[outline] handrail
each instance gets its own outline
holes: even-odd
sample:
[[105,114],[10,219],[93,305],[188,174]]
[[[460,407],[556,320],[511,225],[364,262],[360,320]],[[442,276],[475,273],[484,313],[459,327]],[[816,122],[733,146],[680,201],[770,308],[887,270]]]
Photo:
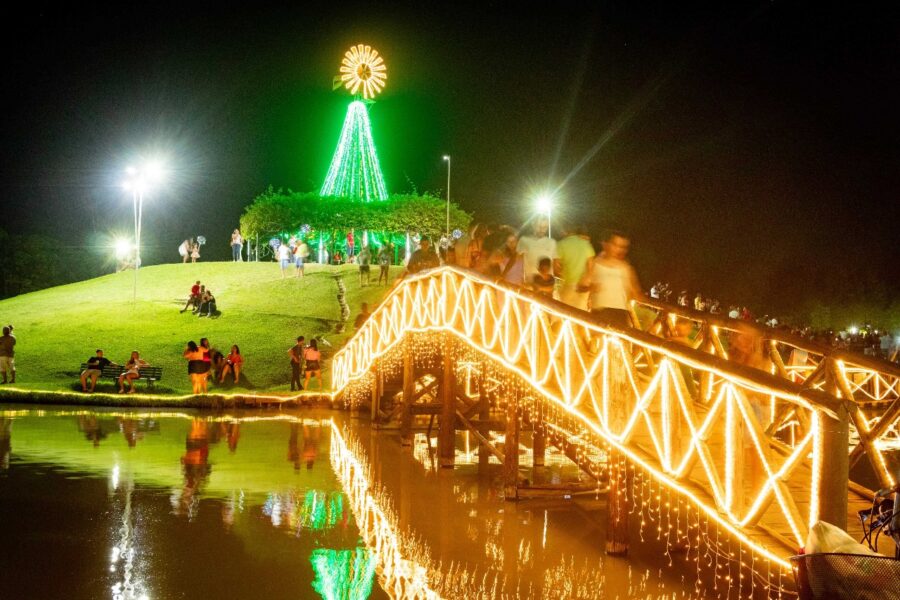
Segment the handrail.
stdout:
[[644,306],[682,318],[719,327],[731,331],[736,331],[740,328],[749,328],[765,339],[825,357],[831,358],[885,374],[892,377],[900,378],[900,366],[887,360],[867,356],[840,348],[835,348],[774,328],[762,326],[756,323],[691,309],[652,298],[643,298],[631,301],[635,305]]
[[[596,316],[468,270],[443,266],[402,279],[332,361],[333,388],[338,395],[352,385],[370,386],[369,373],[377,363],[413,333],[448,335],[455,344],[469,348],[498,363],[521,380],[526,389],[519,404],[522,411],[537,409],[549,421],[596,437],[687,498],[737,535],[756,525],[767,511],[779,511],[776,521],[788,523],[791,541],[802,546],[808,529],[818,518],[823,504],[831,501],[825,483],[846,490],[847,472],[836,473],[824,467],[826,438],[833,442],[836,429],[826,426],[825,419],[858,417],[858,409],[840,386],[804,385],[762,370],[739,365],[722,355],[691,348],[638,329],[614,327]],[[859,431],[870,459],[883,474],[883,460],[873,430]],[[759,478],[746,489],[742,474],[752,460],[760,465]],[[795,419],[800,433],[789,440],[777,428],[788,419]],[[835,362],[822,379],[831,382],[842,367]],[[799,484],[789,488],[788,479],[800,477]],[[744,535],[743,543],[756,544]],[[840,455],[847,451],[831,446]]]
[[[525,299],[532,303],[543,306],[556,315],[580,322],[597,332],[615,335],[625,340],[652,347],[657,351],[670,357],[679,359],[689,366],[697,368],[714,367],[733,380],[749,386],[760,386],[775,389],[789,402],[799,398],[824,411],[833,417],[841,401],[818,390],[809,389],[760,370],[732,363],[719,357],[666,340],[635,328],[624,330],[604,322],[595,315],[502,280],[494,280],[476,271],[455,266],[443,266],[434,269],[430,269],[404,279],[385,298],[373,314],[391,302],[398,294],[402,294],[403,286],[413,282],[430,279],[443,272],[450,272],[485,285]],[[375,321],[371,317],[344,348],[337,352],[332,360],[332,388],[337,395],[351,380],[365,374],[366,368],[343,379],[341,360],[353,339],[366,333]]]

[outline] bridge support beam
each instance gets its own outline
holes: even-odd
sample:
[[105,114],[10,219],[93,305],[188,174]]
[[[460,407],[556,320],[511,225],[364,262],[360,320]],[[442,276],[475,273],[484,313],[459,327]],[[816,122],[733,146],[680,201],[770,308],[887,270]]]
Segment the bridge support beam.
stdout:
[[627,506],[625,488],[627,484],[627,469],[623,458],[617,450],[611,448],[608,455],[609,467],[609,477],[607,501],[606,553],[615,556],[623,556],[627,554],[629,546],[628,525],[629,506]]
[[380,383],[381,377],[380,369],[376,365],[373,370],[374,380],[371,389],[370,416],[370,421],[374,426],[379,422],[379,417],[381,394],[381,387]]
[[[488,366],[486,359],[481,360],[479,375],[479,396],[478,400],[479,404],[479,432],[484,439],[489,439],[490,435],[490,429],[487,422],[490,418],[490,401],[488,393],[485,388],[487,379],[486,373]],[[488,447],[484,444],[479,444],[479,472],[484,473],[489,463],[490,452]]]
[[412,442],[412,408],[413,398],[415,391],[415,381],[414,364],[411,345],[409,341],[405,341],[403,348],[403,372],[402,395],[402,404],[400,418],[400,432],[401,446],[411,446]]
[[542,467],[545,465],[546,443],[546,433],[542,422],[540,420],[533,425],[533,454],[532,467]]
[[443,371],[441,385],[441,418],[439,427],[438,450],[440,467],[445,468],[453,468],[455,464],[455,441],[456,419],[456,407],[454,367],[452,356],[452,340],[449,333],[444,335],[443,354]]
[[518,401],[518,391],[513,390],[507,399],[506,424],[504,447],[504,463],[503,467],[504,489],[504,496],[507,501],[518,501],[519,436]]
[[[822,470],[818,491],[820,503],[819,518],[846,531],[847,527],[849,472],[849,410],[843,402],[837,410],[838,419],[833,419],[824,414],[820,415],[822,431],[822,463],[828,467]],[[825,358],[830,363],[826,367],[825,391],[835,396],[839,395],[837,381],[837,366],[832,358]]]

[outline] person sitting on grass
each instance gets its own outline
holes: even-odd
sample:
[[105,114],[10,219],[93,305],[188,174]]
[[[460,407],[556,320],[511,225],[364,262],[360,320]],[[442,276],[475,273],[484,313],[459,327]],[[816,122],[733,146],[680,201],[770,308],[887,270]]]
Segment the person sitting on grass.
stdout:
[[125,384],[128,383],[129,387],[129,393],[135,393],[134,381],[140,377],[140,368],[149,366],[149,363],[141,359],[138,351],[132,351],[131,356],[125,367],[126,370],[118,377],[119,393],[125,393]]
[[243,363],[243,358],[240,353],[240,348],[236,345],[232,345],[230,353],[225,359],[225,363],[220,378],[219,382],[224,383],[226,375],[229,373],[233,373],[233,380],[234,384],[238,383]]
[[[87,368],[81,374],[80,379],[83,392],[94,392],[97,380],[101,376],[103,368],[110,365],[115,365],[110,360],[104,357],[102,349],[97,349],[95,356],[90,357],[86,362]],[[91,381],[90,389],[87,388],[87,381],[89,378]]]
[[321,353],[318,349],[316,339],[311,339],[308,347],[304,350],[305,368],[305,379],[303,389],[309,390],[309,383],[311,376],[317,377],[320,384],[320,390],[324,391],[324,386],[321,375],[321,369],[320,365]]
[[201,286],[199,279],[191,288],[190,294],[188,299],[184,307],[180,312],[182,313],[188,310],[189,307],[193,307],[195,311],[199,304],[201,296],[204,286]]
[[226,364],[226,358],[223,353],[216,348],[211,348],[210,355],[213,381],[218,383],[223,372]]
[[218,314],[216,303],[216,300],[211,291],[212,290],[207,289],[202,297],[201,296],[200,305],[198,311],[198,317],[206,316],[211,317]]

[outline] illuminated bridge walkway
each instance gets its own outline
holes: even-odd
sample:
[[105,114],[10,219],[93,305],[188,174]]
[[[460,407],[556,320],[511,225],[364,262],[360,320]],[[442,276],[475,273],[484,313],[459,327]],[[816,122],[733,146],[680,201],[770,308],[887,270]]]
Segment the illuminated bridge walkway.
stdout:
[[[456,430],[466,430],[478,440],[485,460],[491,455],[502,461],[508,500],[528,489],[519,467],[520,447],[528,447],[534,465],[542,465],[548,446],[565,455],[595,479],[599,490],[607,495],[607,551],[622,554],[629,545],[629,529],[664,539],[670,552],[685,552],[718,573],[719,561],[741,564],[750,582],[777,586],[789,569],[787,558],[804,545],[809,527],[820,519],[843,526],[859,539],[858,510],[871,506],[872,491],[850,480],[851,465],[867,473],[870,488],[894,483],[887,461],[895,450],[900,402],[900,368],[849,354],[831,354],[825,349],[760,328],[767,356],[757,369],[730,361],[727,348],[738,323],[659,304],[635,304],[632,315],[638,327],[622,331],[602,324],[586,314],[459,269],[444,267],[402,281],[332,362],[334,388],[351,406],[368,409],[376,425],[399,427],[402,441],[409,444],[414,427],[437,427],[440,466],[454,466]],[[694,334],[681,343],[669,337],[682,318],[689,321]]]

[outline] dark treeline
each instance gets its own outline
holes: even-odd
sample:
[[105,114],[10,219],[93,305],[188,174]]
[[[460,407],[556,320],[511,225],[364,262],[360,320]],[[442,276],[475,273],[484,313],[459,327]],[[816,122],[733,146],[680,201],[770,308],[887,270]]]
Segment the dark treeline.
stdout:
[[51,236],[33,233],[11,234],[0,228],[0,254],[3,258],[0,262],[0,298],[6,298],[55,286],[91,278],[113,269],[105,269],[100,259],[82,248],[74,248]]

